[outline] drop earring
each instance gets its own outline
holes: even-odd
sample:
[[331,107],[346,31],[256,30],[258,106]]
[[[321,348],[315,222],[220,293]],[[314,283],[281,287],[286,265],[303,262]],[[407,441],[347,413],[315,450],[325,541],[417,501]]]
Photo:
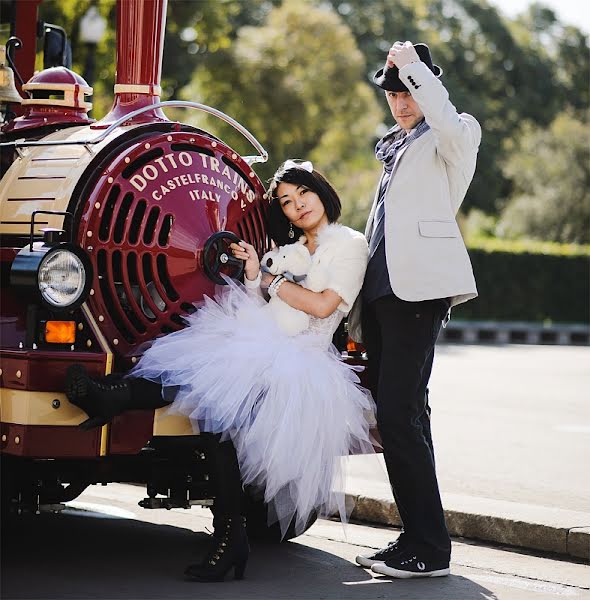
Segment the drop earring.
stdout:
[[294,224],[290,223],[289,228],[288,236],[291,240],[292,239],[295,237],[295,233],[293,229],[293,225]]

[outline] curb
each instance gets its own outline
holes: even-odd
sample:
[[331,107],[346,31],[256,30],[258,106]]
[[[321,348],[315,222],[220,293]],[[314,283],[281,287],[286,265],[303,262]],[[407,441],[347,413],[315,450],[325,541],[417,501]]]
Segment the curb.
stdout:
[[[449,533],[452,537],[463,537],[512,546],[523,549],[555,553],[577,559],[590,560],[590,515],[569,511],[502,502],[486,501],[482,499],[474,499],[484,506],[499,508],[497,512],[514,513],[501,515],[489,514],[491,511],[457,509],[445,509],[445,516]],[[398,527],[402,525],[395,503],[391,500],[375,498],[346,493],[346,502],[348,506],[354,504],[351,519],[368,523]],[[524,511],[529,512],[536,512],[536,522],[529,521],[520,513]],[[564,522],[584,524],[576,526],[563,526]]]
[[590,326],[585,324],[549,324],[525,322],[473,321],[456,319],[452,319],[446,327],[442,328],[438,340],[440,342],[455,342],[471,344],[480,343],[564,345],[590,345]]

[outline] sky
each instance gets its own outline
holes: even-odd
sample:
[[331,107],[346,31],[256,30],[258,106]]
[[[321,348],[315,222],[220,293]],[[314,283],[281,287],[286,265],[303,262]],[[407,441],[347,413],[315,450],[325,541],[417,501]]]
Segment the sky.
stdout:
[[[556,14],[559,20],[566,24],[572,24],[576,25],[585,32],[590,33],[590,0],[539,0],[539,2],[551,8]],[[512,17],[526,10],[528,6],[532,3],[531,0],[487,0],[493,5],[500,9],[507,16]]]

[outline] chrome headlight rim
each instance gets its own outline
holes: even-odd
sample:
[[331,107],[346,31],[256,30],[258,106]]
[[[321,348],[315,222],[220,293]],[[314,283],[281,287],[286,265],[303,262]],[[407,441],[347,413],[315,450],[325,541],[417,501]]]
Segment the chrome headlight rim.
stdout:
[[[92,282],[92,266],[88,257],[80,248],[69,243],[62,243],[48,249],[39,262],[37,270],[36,285],[38,292],[43,303],[52,311],[60,311],[71,310],[79,307],[88,298]],[[73,256],[78,266],[82,281],[76,290],[75,296],[69,302],[57,302],[53,301],[42,287],[41,277],[43,269],[51,258],[61,252],[67,252]]]

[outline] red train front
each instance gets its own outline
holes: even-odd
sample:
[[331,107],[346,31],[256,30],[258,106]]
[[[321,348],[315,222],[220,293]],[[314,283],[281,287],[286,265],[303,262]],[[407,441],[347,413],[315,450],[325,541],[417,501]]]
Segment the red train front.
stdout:
[[[188,102],[160,102],[160,79],[166,0],[124,0],[117,4],[117,71],[113,109],[98,123],[88,118],[90,88],[82,78],[64,67],[49,68],[31,77],[20,90],[24,98],[20,107],[7,64],[3,64],[0,100],[22,115],[6,120],[1,135],[0,221],[2,281],[1,330],[1,386],[2,492],[3,508],[12,511],[36,509],[75,498],[90,484],[117,481],[146,482],[145,508],[208,505],[213,501],[208,485],[206,436],[195,436],[187,420],[157,411],[130,411],[99,429],[84,432],[77,426],[87,415],[69,403],[62,392],[66,367],[78,361],[96,376],[129,370],[147,341],[182,327],[182,315],[194,309],[193,302],[213,293],[223,274],[240,278],[243,265],[227,252],[232,233],[253,244],[261,255],[269,248],[263,187],[251,164],[266,161],[266,152],[246,129],[215,109]],[[208,112],[236,126],[259,154],[244,158],[208,132],[166,118],[161,109],[176,105]],[[15,2],[13,32],[33,32],[18,53],[35,44],[36,4]],[[267,527],[260,504],[253,502],[252,527]],[[12,39],[8,46],[9,59],[17,43]]]

